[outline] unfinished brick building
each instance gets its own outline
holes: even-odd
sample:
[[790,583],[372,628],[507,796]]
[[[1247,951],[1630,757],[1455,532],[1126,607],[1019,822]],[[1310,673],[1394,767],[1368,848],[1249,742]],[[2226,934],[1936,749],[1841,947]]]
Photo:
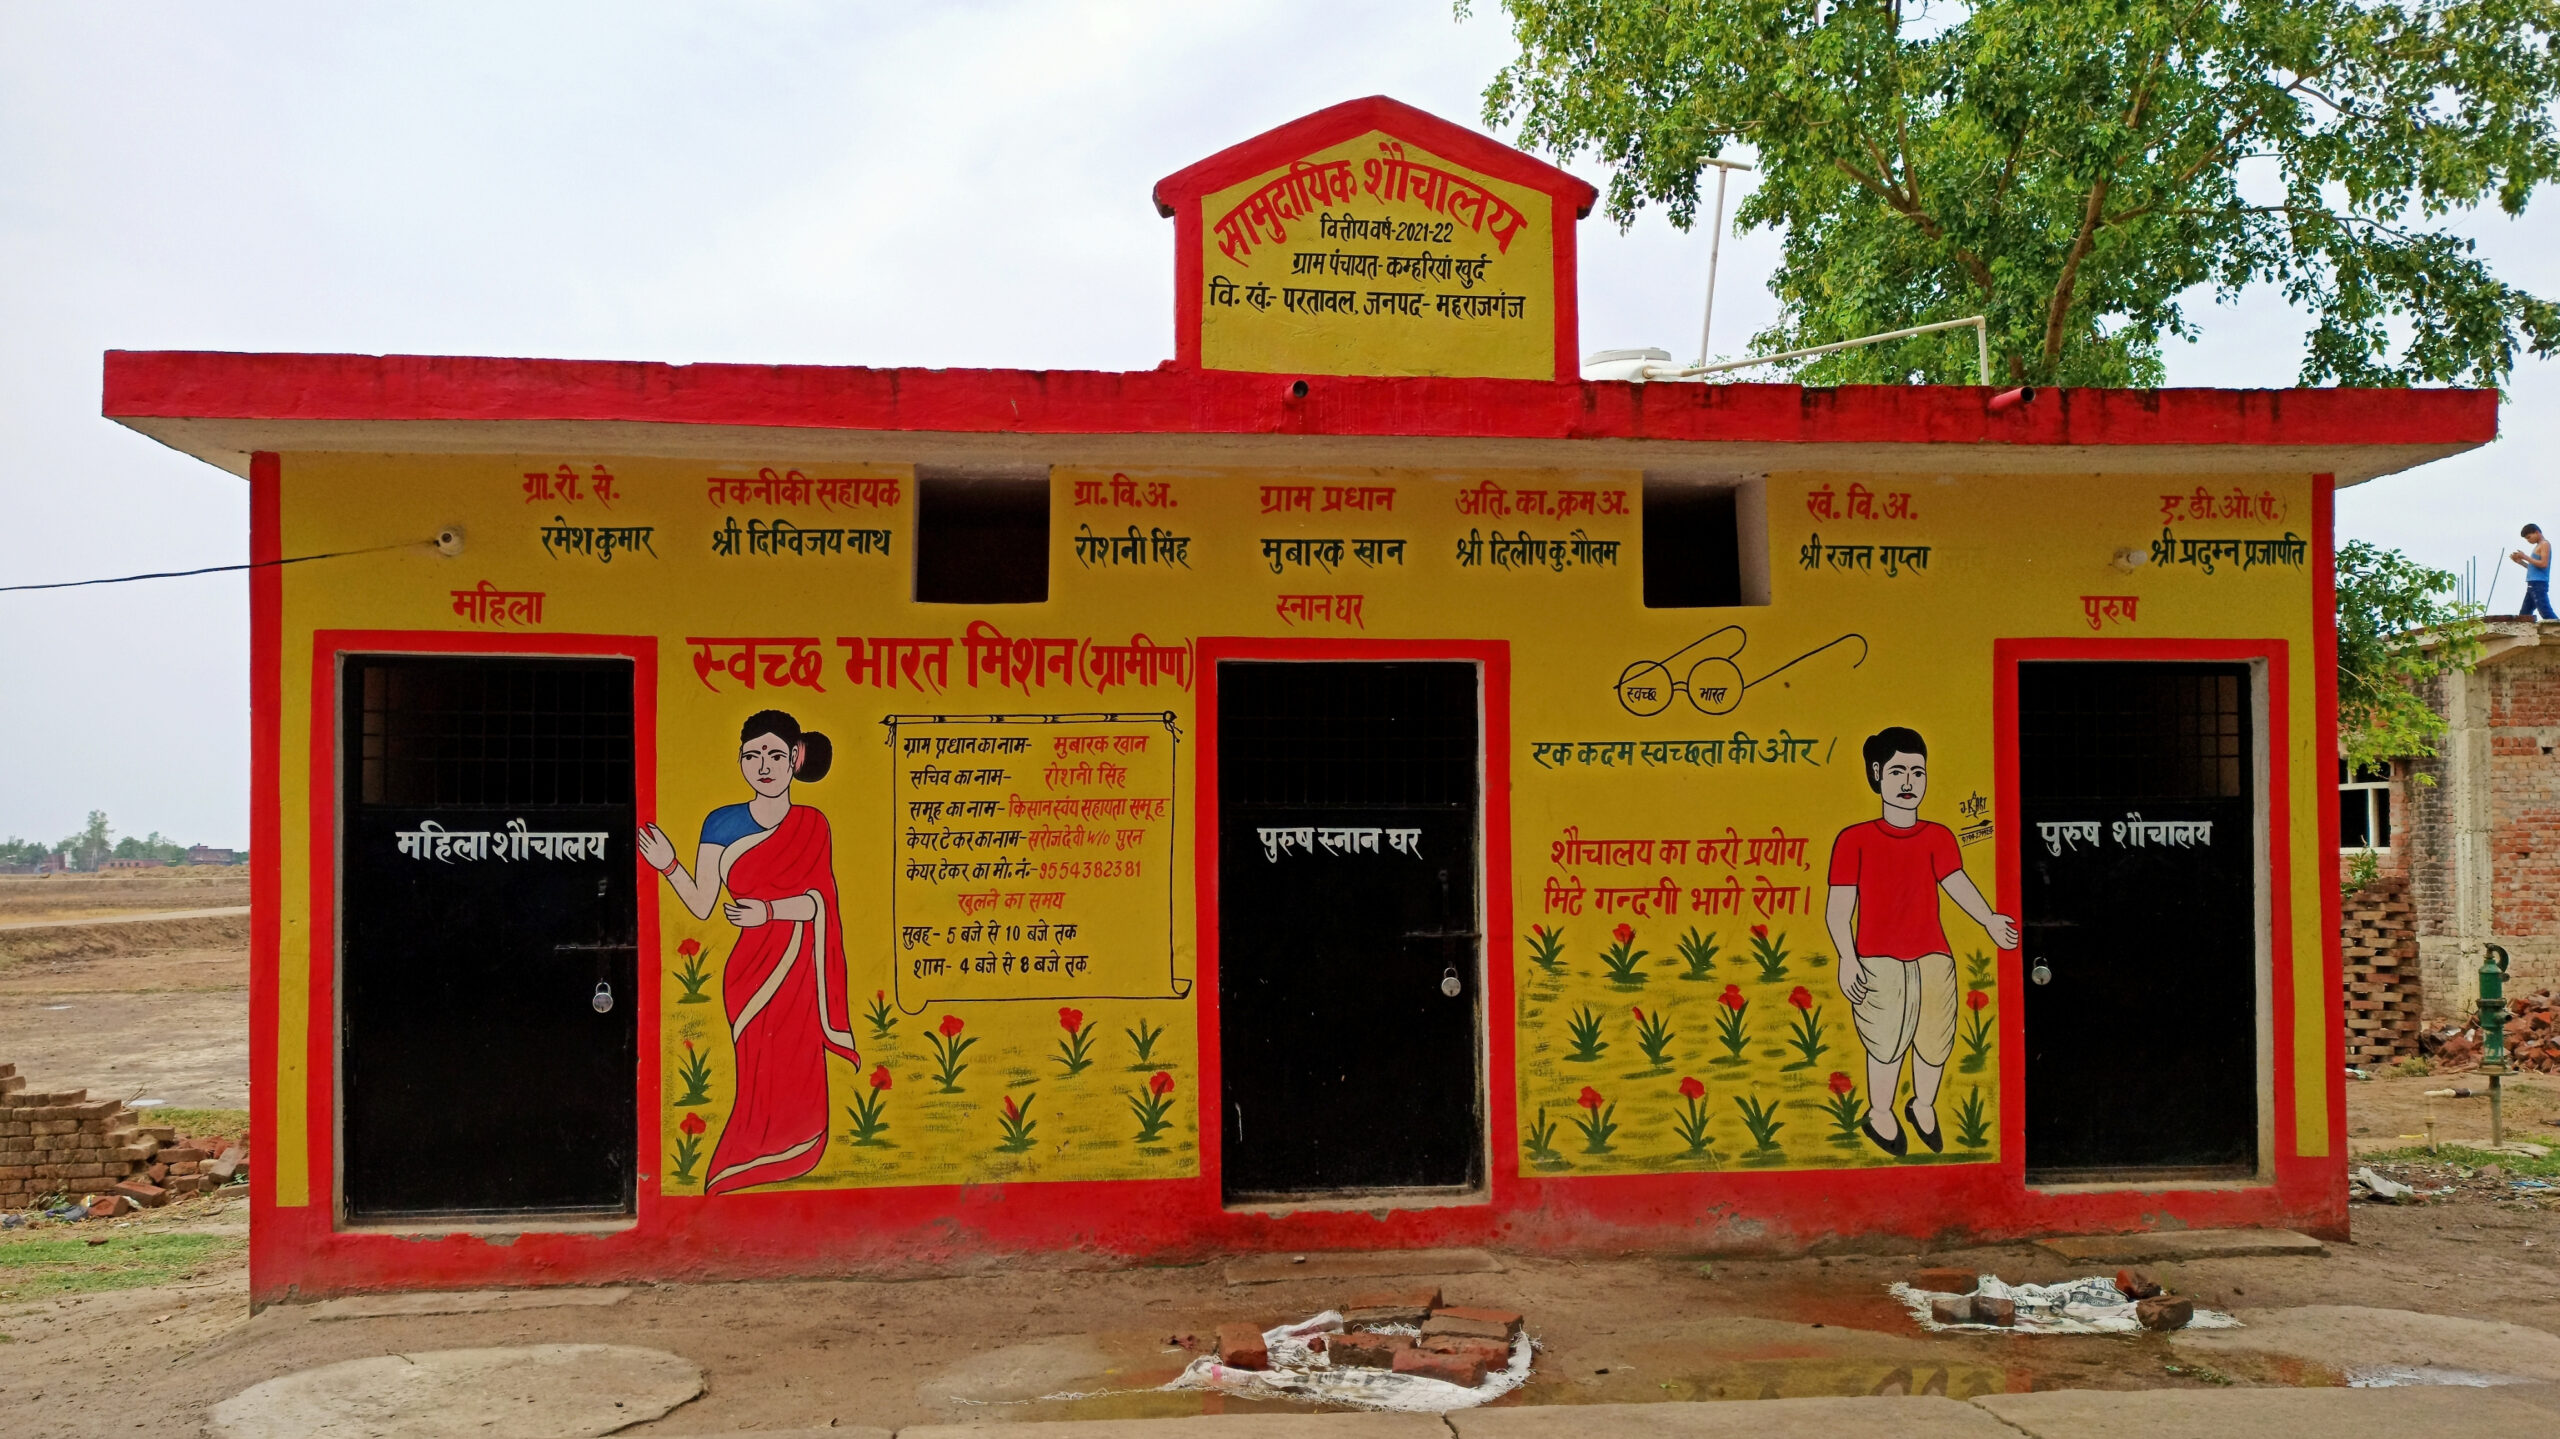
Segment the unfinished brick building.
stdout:
[[2485,944],[2495,941],[2511,953],[2510,995],[2560,986],[2560,737],[2560,624],[2501,619],[2490,624],[2482,659],[2473,672],[2447,676],[2430,686],[2428,701],[2450,724],[2436,757],[2393,763],[2387,777],[2342,775],[2342,852],[2374,842],[2386,880],[2404,876],[2415,928],[2424,1010],[2428,1016],[2449,1016],[2473,1005]]

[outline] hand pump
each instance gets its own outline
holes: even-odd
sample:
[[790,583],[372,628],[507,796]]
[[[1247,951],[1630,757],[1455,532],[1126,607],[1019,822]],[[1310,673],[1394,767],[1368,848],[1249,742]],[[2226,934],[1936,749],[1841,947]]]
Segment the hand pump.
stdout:
[[2503,1145],[2501,1080],[2508,1069],[2504,1048],[2504,1027],[2507,1007],[2502,991],[2510,956],[2503,947],[2493,943],[2486,945],[2486,956],[2479,972],[2479,1017],[2483,1038],[2482,1059],[2477,1071],[2488,1076],[2493,1149]]

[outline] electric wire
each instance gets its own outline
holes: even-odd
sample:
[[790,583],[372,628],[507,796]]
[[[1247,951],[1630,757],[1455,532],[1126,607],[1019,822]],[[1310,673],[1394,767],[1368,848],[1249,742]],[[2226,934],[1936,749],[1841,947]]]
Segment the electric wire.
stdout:
[[422,543],[433,544],[432,540],[399,542],[354,550],[320,553],[260,561],[167,572],[157,572],[82,580],[0,586],[0,593],[57,589],[127,583],[147,580],[186,577],[273,567],[319,560],[369,554],[405,548]]

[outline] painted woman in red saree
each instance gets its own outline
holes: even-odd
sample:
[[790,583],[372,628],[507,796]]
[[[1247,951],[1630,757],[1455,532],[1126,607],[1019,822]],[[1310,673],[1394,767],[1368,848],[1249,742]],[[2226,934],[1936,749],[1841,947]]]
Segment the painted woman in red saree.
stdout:
[[724,886],[730,896],[723,913],[740,931],[723,971],[723,995],[732,1033],[737,1072],[735,1100],[707,1166],[704,1194],[715,1195],[810,1173],[824,1153],[829,1115],[826,1054],[833,1052],[857,1065],[828,822],[820,811],[792,800],[793,780],[817,781],[831,766],[831,743],[781,711],[767,710],[753,715],[742,728],[739,766],[755,797],[706,816],[694,870],[680,865],[674,844],[654,823],[642,826],[638,848],[697,918],[708,918]]

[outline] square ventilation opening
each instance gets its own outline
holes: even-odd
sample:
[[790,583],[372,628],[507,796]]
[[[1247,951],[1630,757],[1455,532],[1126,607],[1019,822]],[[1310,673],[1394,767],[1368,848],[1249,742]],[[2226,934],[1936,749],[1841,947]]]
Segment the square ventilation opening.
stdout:
[[937,470],[919,467],[916,478],[914,599],[920,603],[965,604],[1021,604],[1046,602],[1049,585],[1050,480],[1046,468],[1007,470]]

